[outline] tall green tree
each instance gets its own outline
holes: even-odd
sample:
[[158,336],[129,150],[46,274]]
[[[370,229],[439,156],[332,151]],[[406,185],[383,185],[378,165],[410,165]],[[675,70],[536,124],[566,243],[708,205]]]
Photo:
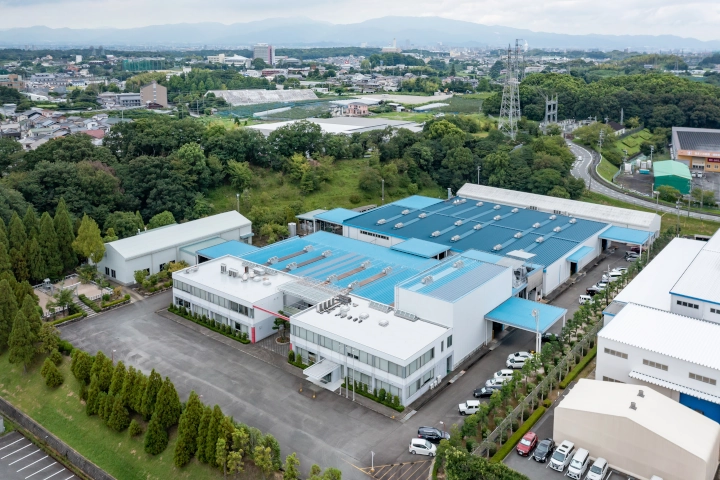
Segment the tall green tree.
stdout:
[[40,249],[45,261],[48,276],[52,278],[57,278],[61,276],[63,271],[63,265],[62,260],[59,254],[59,248],[57,235],[55,229],[53,220],[46,211],[42,216],[39,223],[39,229],[38,242]]
[[15,318],[8,343],[9,347],[9,362],[13,364],[22,364],[26,372],[27,366],[33,360],[35,353],[34,339],[27,319],[22,311],[18,311]]
[[105,249],[100,230],[96,222],[86,214],[83,217],[77,236],[72,244],[74,251],[82,257],[89,259],[92,263],[97,264],[101,261],[105,253]]
[[164,211],[157,214],[151,218],[147,226],[148,229],[152,229],[176,223],[175,219],[173,215],[170,211]]
[[82,350],[76,349],[73,352],[73,358],[71,366],[71,370],[76,379],[86,385],[90,384],[91,378],[91,372],[94,362],[94,358]]
[[118,432],[120,432],[127,428],[130,422],[129,412],[124,405],[121,396],[115,397],[111,412],[108,421],[108,427]]
[[148,379],[145,374],[138,370],[136,374],[135,384],[133,390],[132,398],[131,402],[132,402],[131,408],[137,413],[142,414],[142,404],[143,396],[145,392],[147,385]]
[[24,281],[29,279],[30,273],[25,250],[20,250],[13,248],[10,252],[10,256],[12,267],[13,272],[15,277],[18,281]]
[[285,462],[283,474],[283,480],[299,480],[299,474],[300,476],[299,467],[300,463],[295,452],[287,456]]
[[7,272],[12,272],[12,266],[10,258],[6,244],[0,240],[0,273]]
[[[27,260],[28,268],[30,277],[34,282],[39,283],[47,277],[47,271],[45,259],[38,243],[37,238],[33,238],[28,241],[25,255]],[[1,249],[5,247],[0,247]]]
[[41,317],[37,301],[29,295],[26,295],[23,300],[21,309],[24,314],[29,325],[33,340],[34,343],[39,340],[39,336],[42,325]]
[[28,206],[26,213],[23,219],[23,223],[25,227],[26,235],[27,233],[28,238],[32,238],[37,237],[39,230],[39,223],[34,209],[32,206]]
[[196,456],[201,463],[208,463],[208,459],[206,455],[207,437],[208,439],[208,431],[212,417],[213,410],[208,406],[205,406],[198,427],[197,445]]
[[137,377],[137,371],[134,367],[130,366],[127,372],[119,395],[123,402],[124,406],[130,409],[133,409],[133,399],[134,389]]
[[157,395],[153,417],[158,419],[163,428],[167,429],[177,424],[182,411],[182,406],[180,402],[179,397],[174,386],[168,377],[166,377]]
[[51,323],[43,323],[38,336],[39,343],[38,348],[38,353],[50,354],[59,349],[58,348],[60,339],[58,329]]
[[182,467],[188,463],[197,450],[197,444],[198,430],[203,412],[203,405],[196,393],[192,391],[188,399],[185,409],[180,418],[178,432],[178,440],[174,454],[174,462],[177,467]]
[[73,243],[75,239],[75,235],[71,218],[66,205],[64,198],[61,197],[57,206],[54,219],[54,226],[57,237],[58,254],[63,265],[63,271],[69,271],[77,265],[77,255],[73,248]]
[[6,226],[5,222],[1,216],[0,217],[0,243],[2,243],[5,245],[7,252],[8,250],[9,252],[10,248],[8,237],[8,230]]
[[205,458],[210,465],[214,465],[216,462],[215,453],[216,455],[216,443],[219,436],[220,426],[224,417],[219,405],[215,405],[213,408],[212,415],[208,426],[205,444]]
[[27,241],[27,235],[25,225],[16,212],[14,212],[11,218],[9,228],[9,233],[8,237],[11,251],[13,249],[22,252]]
[[0,280],[0,355],[7,349],[8,343],[12,329],[14,320],[17,314],[18,308],[16,298],[6,278],[5,279]]
[[144,448],[145,452],[152,455],[156,455],[163,452],[167,446],[168,442],[168,435],[166,430],[162,426],[157,418],[153,417],[149,424],[144,441]]
[[216,450],[215,452],[216,464],[223,472],[224,478],[227,478],[228,448],[227,441],[223,438],[219,438],[216,443]]
[[149,377],[142,401],[142,414],[147,419],[151,418],[155,411],[156,399],[162,385],[162,377],[153,369]]
[[97,376],[99,383],[99,389],[104,392],[107,392],[110,386],[113,374],[113,367],[112,360],[106,357],[102,351],[97,352],[90,374],[91,376]]
[[113,373],[112,378],[108,392],[109,394],[114,396],[118,395],[121,391],[125,380],[126,374],[126,367],[122,361],[118,361],[116,365]]
[[97,413],[98,405],[98,401],[100,393],[99,383],[97,375],[93,375],[89,385],[88,390],[86,404],[86,414],[89,416],[93,415]]

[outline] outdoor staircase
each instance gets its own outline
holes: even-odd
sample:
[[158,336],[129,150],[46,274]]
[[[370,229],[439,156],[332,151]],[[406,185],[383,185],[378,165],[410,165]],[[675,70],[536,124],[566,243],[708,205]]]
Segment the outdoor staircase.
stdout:
[[73,303],[77,305],[83,312],[85,312],[86,316],[89,317],[96,315],[97,315],[97,313],[89,307],[82,302],[78,297],[73,297]]

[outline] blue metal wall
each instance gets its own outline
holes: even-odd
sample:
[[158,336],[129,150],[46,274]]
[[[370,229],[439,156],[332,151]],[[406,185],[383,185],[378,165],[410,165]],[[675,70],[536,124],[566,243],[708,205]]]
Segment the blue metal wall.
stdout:
[[720,423],[720,404],[713,403],[693,396],[682,393],[680,393],[680,403],[688,407],[701,413],[707,417],[719,423]]

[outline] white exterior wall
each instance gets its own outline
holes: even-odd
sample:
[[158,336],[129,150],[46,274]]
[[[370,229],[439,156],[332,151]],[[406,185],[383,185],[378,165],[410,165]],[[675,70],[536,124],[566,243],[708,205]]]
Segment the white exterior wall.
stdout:
[[454,312],[452,303],[444,301],[412,291],[396,287],[395,309],[414,314],[423,319],[429,320],[432,323],[442,325],[449,328],[453,327]]
[[368,243],[370,243],[386,247],[390,247],[403,242],[407,239],[390,236],[384,233],[379,235],[383,235],[388,238],[386,239],[371,235],[367,235],[361,232],[361,229],[354,227],[343,226],[343,236]]
[[[596,379],[601,380],[606,377],[628,383],[647,386],[679,402],[679,392],[655,385],[651,385],[628,376],[630,372],[634,370],[666,381],[720,397],[720,371],[707,367],[664,355],[660,353],[652,352],[604,338],[598,336],[598,347],[596,371]],[[690,373],[707,377],[717,381],[717,385],[711,385],[688,377]],[[666,371],[643,364],[644,359],[669,366]],[[605,347],[628,355],[627,360],[604,352]]]
[[[715,323],[720,323],[720,313],[715,313],[711,312],[711,308],[720,311],[720,305],[702,300],[675,295],[671,295],[671,302],[670,311],[682,315],[689,317],[701,319]],[[688,306],[678,305],[678,301],[681,302],[698,305],[698,309]],[[698,279],[698,281],[703,281],[702,279]]]

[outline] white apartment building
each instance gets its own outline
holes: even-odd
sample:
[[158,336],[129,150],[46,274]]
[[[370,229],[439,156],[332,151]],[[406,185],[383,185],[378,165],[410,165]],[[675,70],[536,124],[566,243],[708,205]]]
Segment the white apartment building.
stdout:
[[266,64],[271,65],[275,65],[275,47],[264,43],[260,43],[253,46],[253,59],[261,58]]

